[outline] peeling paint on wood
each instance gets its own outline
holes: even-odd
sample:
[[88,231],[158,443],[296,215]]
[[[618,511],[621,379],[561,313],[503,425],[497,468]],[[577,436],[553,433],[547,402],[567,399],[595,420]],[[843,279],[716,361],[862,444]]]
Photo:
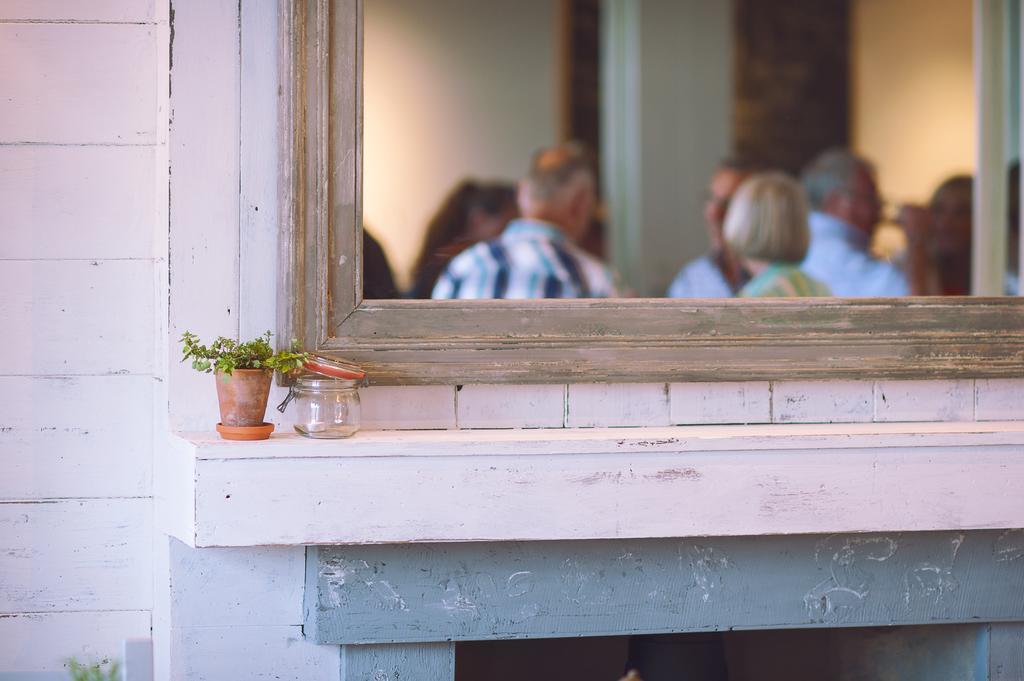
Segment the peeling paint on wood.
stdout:
[[62,501],[32,504],[8,503],[0,506],[0,613],[108,610],[149,610],[152,606],[151,561],[152,531],[152,501],[144,499]]
[[[152,379],[144,376],[26,377],[0,376],[0,458],[3,462],[3,473],[0,477],[0,500],[72,497],[137,497],[151,495],[152,437],[151,419],[152,399]],[[59,405],[59,409],[49,409],[46,405]]]
[[948,532],[640,540],[632,541],[539,542],[309,548],[307,557],[306,632],[320,643],[355,644],[668,633],[746,628],[837,627],[955,623],[1024,619],[1024,568],[997,557],[1003,534],[997,531]]
[[0,269],[0,317],[9,328],[22,331],[6,335],[4,352],[0,357],[0,374],[29,375],[69,375],[82,374],[103,375],[148,374],[153,371],[152,332],[156,321],[152,288],[154,265],[152,261],[126,260],[106,261],[100,266],[91,266],[88,261],[6,261]]
[[157,95],[155,26],[148,25],[0,24],[0,64],[26,64],[26,54],[32,54],[32,68],[6,68],[0,71],[0,120],[5,121],[0,135],[0,143],[42,142],[46,143],[153,144],[157,137],[155,109]]
[[68,2],[64,0],[5,0],[0,7],[0,20],[9,21],[45,21],[50,22],[63,21],[120,22],[150,22],[158,20],[160,11],[155,0],[92,0],[88,3]]
[[123,611],[109,610],[104,612],[70,612],[36,613],[0,616],[0,664],[5,671],[28,670],[43,673],[63,673],[63,679],[67,679],[65,664],[69,655],[84,660],[120,658],[123,639],[134,637],[150,637],[150,613],[146,611]]
[[833,532],[1024,528],[1024,507],[1010,490],[1024,478],[1024,433],[1018,424],[856,424],[832,425],[697,426],[681,428],[383,432],[364,433],[343,442],[319,442],[288,435],[246,447],[208,440],[184,441],[167,460],[186,470],[159,503],[193,514],[172,530],[182,541],[197,546],[227,546],[464,541],[495,541],[820,533]]
[[4,173],[0,189],[0,205],[5,206],[4,238],[0,244],[0,258],[93,259],[96,267],[104,259],[126,258],[147,259],[153,256],[153,231],[149,227],[156,213],[154,184],[155,148],[148,146],[83,146],[73,147],[44,145],[0,146],[0,166]]

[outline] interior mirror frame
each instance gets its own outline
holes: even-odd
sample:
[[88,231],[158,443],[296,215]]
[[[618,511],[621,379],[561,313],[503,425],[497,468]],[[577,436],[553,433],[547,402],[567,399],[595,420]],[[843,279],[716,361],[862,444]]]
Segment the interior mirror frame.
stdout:
[[842,379],[917,379],[1021,377],[1024,366],[1024,300],[1017,298],[793,299],[730,300],[610,299],[605,300],[459,301],[363,300],[361,295],[362,39],[363,0],[280,0],[280,234],[278,339],[296,339],[308,350],[362,364],[375,384],[646,382]]

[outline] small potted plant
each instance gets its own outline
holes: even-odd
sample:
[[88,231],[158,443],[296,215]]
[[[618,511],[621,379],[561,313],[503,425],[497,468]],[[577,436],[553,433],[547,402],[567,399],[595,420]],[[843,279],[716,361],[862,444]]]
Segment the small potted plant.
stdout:
[[122,677],[120,671],[120,667],[117,661],[106,661],[89,665],[80,663],[76,659],[72,658],[66,664],[72,681],[120,681]]
[[201,344],[198,336],[186,331],[181,338],[183,345],[183,361],[190,359],[192,368],[205,373],[215,372],[221,419],[216,429],[225,440],[261,440],[269,438],[275,428],[264,420],[274,370],[285,374],[301,368],[309,358],[309,354],[295,350],[274,352],[270,342],[271,335],[269,331],[253,340],[244,343],[220,336],[209,346]]

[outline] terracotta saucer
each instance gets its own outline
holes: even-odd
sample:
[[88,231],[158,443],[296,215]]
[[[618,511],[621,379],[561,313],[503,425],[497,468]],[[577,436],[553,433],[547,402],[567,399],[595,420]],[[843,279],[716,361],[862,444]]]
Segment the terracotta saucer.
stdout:
[[226,426],[220,423],[215,426],[222,439],[238,441],[251,441],[264,440],[268,439],[275,428],[274,424],[265,422],[258,426]]

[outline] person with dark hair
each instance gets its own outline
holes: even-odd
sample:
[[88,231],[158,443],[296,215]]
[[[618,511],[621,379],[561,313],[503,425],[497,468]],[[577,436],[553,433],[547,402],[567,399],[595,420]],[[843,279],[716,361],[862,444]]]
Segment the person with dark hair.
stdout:
[[451,190],[428,223],[423,245],[413,268],[413,282],[407,297],[421,299],[430,298],[438,278],[452,258],[473,244],[497,237],[512,219],[518,217],[515,185],[497,182],[485,183],[465,178]]
[[670,298],[722,298],[735,296],[750,278],[736,257],[729,251],[723,236],[724,221],[732,196],[743,182],[756,170],[755,165],[738,158],[729,158],[722,161],[710,178],[703,215],[710,244],[708,253],[684,265],[670,285],[666,295]]
[[388,259],[383,248],[364,226],[362,231],[363,239],[362,259],[363,299],[392,299],[398,297],[398,293]]
[[592,157],[582,145],[570,142],[542,150],[535,154],[528,175],[519,183],[517,198],[522,218],[511,221],[498,238],[476,244],[452,259],[434,287],[432,297],[436,299],[512,299],[613,297],[619,295],[615,276],[606,265],[584,251],[577,245],[590,227],[596,203],[596,177]]
[[1020,295],[1021,291],[1019,275],[1020,250],[1020,216],[1019,207],[1021,186],[1020,173],[1020,161],[1015,161],[1011,166],[1008,173],[1008,241],[1007,245],[1008,253],[1008,264],[1004,287],[1006,295]]
[[932,220],[930,235],[930,253],[935,263],[939,289],[943,295],[969,295],[971,286],[973,179],[968,175],[958,175],[946,179],[935,191],[929,204]]

